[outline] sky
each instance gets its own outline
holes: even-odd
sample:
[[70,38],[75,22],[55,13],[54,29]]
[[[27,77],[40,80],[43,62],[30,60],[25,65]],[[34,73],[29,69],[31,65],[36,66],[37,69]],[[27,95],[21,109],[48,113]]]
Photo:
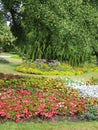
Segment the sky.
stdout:
[[6,25],[7,24],[8,27],[10,25],[10,21],[7,21]]

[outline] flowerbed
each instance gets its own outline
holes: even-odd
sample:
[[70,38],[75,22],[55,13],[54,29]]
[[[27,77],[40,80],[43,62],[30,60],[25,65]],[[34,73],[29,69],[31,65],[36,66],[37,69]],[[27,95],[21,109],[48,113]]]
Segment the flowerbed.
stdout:
[[[64,85],[64,83],[59,79],[51,78],[53,79],[47,78],[36,78],[20,77],[20,79],[17,79],[17,76],[11,75],[7,75],[7,79],[5,74],[2,79],[2,77],[0,77],[0,116],[2,119],[6,119],[13,120],[17,122],[23,120],[27,120],[31,118],[33,119],[37,117],[41,117],[39,118],[44,119],[55,117],[53,116],[57,115],[76,116],[81,117],[81,115],[83,115],[87,113],[90,107],[98,105],[98,99],[96,98],[85,98],[81,97],[79,92],[75,89],[73,89]],[[98,114],[96,110],[96,112],[96,117]],[[13,80],[10,78],[13,77]]]
[[73,88],[78,90],[80,93],[82,97],[93,97],[98,98],[98,82],[97,84],[96,80],[92,79],[87,81],[71,80],[70,78],[61,78],[63,82],[65,82],[66,85]]
[[60,64],[54,64],[38,63],[25,63],[21,64],[18,68],[17,66],[16,70],[23,73],[37,74],[40,75],[63,75],[61,76],[68,75],[78,75],[88,72],[98,72],[98,67],[94,66],[96,67],[87,67],[89,68],[85,67],[79,67],[81,68],[77,67],[73,67],[69,65],[64,63]]

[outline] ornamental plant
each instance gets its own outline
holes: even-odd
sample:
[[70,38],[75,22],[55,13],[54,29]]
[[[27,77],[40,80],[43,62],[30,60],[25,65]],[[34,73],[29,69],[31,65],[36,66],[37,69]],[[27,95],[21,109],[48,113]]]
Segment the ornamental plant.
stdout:
[[83,121],[83,119],[91,121],[92,120],[97,120],[98,122],[98,105],[94,105],[96,106],[91,106],[86,109],[88,110],[79,117],[82,119]]
[[26,89],[21,89],[17,90],[13,89],[1,89],[0,92],[1,93],[0,98],[0,114],[1,118],[5,118],[7,119],[14,120],[17,122],[21,120],[26,120],[30,118],[34,118],[38,116],[42,118],[51,118],[56,115],[72,115],[70,116],[79,115],[87,112],[87,108],[91,105],[90,100],[81,98],[78,98],[73,95],[73,97],[67,96],[64,97],[61,93],[56,92],[55,94],[48,91],[48,92],[40,90],[35,91],[37,92],[32,92]]
[[98,67],[94,66],[95,67],[83,67],[85,66],[79,67],[73,67],[69,65],[64,63],[55,64],[51,63],[53,64],[47,63],[41,63],[37,62],[39,63],[33,62],[35,63],[24,63],[20,65],[20,66],[16,68],[16,70],[23,73],[27,73],[41,75],[63,75],[61,76],[68,75],[78,75],[89,72],[98,72]]
[[[81,97],[79,92],[75,89],[65,86],[65,85],[60,79],[56,78],[46,78],[42,77],[42,78],[37,77],[33,78],[34,77],[29,78],[25,77],[22,77],[18,79],[16,77],[18,76],[14,76],[14,74],[12,78],[9,74],[10,79],[5,77],[9,75],[3,75],[3,79],[1,76],[2,85],[0,82],[0,116],[2,119],[13,120],[17,122],[26,120],[34,118],[39,117],[43,119],[51,118],[56,115],[71,116],[79,116],[79,117],[84,114],[87,113],[90,107],[98,105],[98,99],[96,98],[85,98]],[[13,83],[12,81],[13,79]]]

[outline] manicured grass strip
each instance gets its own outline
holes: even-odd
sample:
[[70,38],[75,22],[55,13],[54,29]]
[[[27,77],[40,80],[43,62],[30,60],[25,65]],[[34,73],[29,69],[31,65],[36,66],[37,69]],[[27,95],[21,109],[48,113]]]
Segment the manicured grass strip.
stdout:
[[70,122],[61,122],[57,123],[41,123],[37,124],[31,123],[12,123],[0,124],[0,130],[98,130],[98,122],[84,122],[80,123],[76,122],[78,123],[74,122],[72,123]]

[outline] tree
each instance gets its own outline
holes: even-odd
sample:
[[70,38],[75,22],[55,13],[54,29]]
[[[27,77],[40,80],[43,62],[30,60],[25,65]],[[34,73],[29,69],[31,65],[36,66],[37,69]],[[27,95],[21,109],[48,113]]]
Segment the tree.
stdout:
[[[1,42],[4,49],[4,51],[9,51],[13,48],[14,50],[15,44],[14,46],[13,41],[14,43],[18,40],[15,40],[20,36],[19,33],[22,34],[20,33],[21,31],[19,30],[19,26],[17,26],[16,25],[17,22],[17,25],[19,25],[18,20],[19,22],[18,14],[15,12],[18,12],[18,3],[17,3],[18,1],[16,0],[16,5],[15,5],[14,1],[15,3],[15,1],[7,0],[2,0],[0,1],[1,5],[1,9],[0,7],[2,16],[1,21],[1,28],[0,28],[2,40]],[[7,21],[10,21],[11,26],[7,26]]]
[[42,0],[35,0],[37,1],[31,0],[27,0],[24,5],[23,8],[24,12],[24,16],[22,22],[23,25],[27,35],[26,34],[27,38],[28,45],[27,43],[26,47],[28,50],[32,49],[29,53],[30,58],[41,58],[54,59],[58,59],[62,61],[66,60],[73,65],[78,64],[87,60],[91,55],[93,50],[92,46],[96,48],[97,43],[96,36],[97,38],[98,18],[98,12],[95,7],[96,6],[92,6],[89,2],[86,2],[82,0],[65,0],[67,1],[59,0],[53,0],[55,1],[49,0],[48,1]]
[[[7,12],[10,12],[12,20],[12,26],[11,26],[13,34],[18,38],[17,43],[20,43],[20,47],[21,49],[26,55],[28,59],[44,58],[49,59],[57,59],[61,61],[67,61],[71,64],[73,65],[77,65],[89,59],[93,52],[94,52],[98,45],[97,39],[98,35],[98,12],[96,2],[95,0],[95,3],[89,0],[35,0],[27,0],[23,1],[19,0],[11,0],[10,2],[7,0],[2,0],[5,8]],[[10,3],[9,5],[6,3]],[[20,7],[21,4],[21,9]]]
[[[2,4],[0,7],[0,46],[2,46],[5,51],[9,49],[7,48],[10,48],[12,43],[15,39],[10,30],[10,27],[7,26],[6,21],[4,16],[4,12]],[[1,2],[0,1],[0,3],[1,3]]]

